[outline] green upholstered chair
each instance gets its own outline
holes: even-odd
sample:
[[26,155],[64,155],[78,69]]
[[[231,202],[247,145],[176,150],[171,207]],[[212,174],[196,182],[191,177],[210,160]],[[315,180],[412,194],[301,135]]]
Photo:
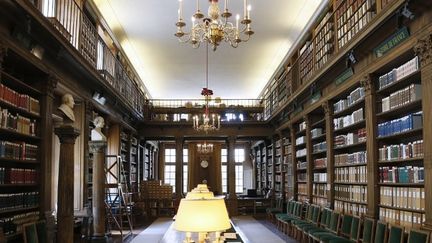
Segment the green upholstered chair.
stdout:
[[403,243],[404,241],[404,227],[394,226],[396,225],[390,225],[390,228],[388,238],[388,243]]
[[375,220],[365,217],[363,221],[363,231],[362,236],[361,238],[363,243],[373,243],[375,226]]
[[333,211],[331,215],[329,226],[324,229],[320,228],[321,229],[312,230],[309,234],[309,235],[312,239],[317,241],[321,241],[321,238],[330,234],[335,235],[337,235],[338,227],[339,229],[340,219],[340,213],[338,212]]
[[29,223],[23,225],[23,237],[24,243],[39,243],[38,239],[37,230],[35,223]]
[[423,231],[414,229],[411,229],[408,234],[408,238],[407,243],[429,243],[430,233],[430,232]]
[[276,214],[284,212],[283,211],[283,198],[276,198],[275,203],[275,207],[270,208],[266,208],[266,211],[267,217],[272,223],[276,223],[276,217],[275,219]]
[[300,241],[302,241],[307,238],[307,229],[311,228],[312,227],[314,228],[318,226],[321,212],[321,208],[318,206],[314,205],[313,207],[312,205],[312,214],[308,220],[307,222],[302,223],[298,223],[296,226],[297,230],[301,233]]
[[336,234],[334,232],[330,232],[326,235],[321,235],[319,238],[321,242],[326,243],[330,242],[332,240],[340,239],[342,238],[338,236],[338,233],[346,239],[350,236],[352,223],[353,217],[354,216],[346,214],[342,216],[342,221],[340,229]]
[[360,217],[356,216],[353,216],[352,219],[351,227],[350,232],[349,239],[341,238],[341,237],[328,241],[331,243],[354,243],[359,242],[361,225],[361,221]]
[[385,243],[387,242],[388,230],[388,225],[387,223],[382,221],[378,221],[376,224],[374,240],[373,242],[376,243]]

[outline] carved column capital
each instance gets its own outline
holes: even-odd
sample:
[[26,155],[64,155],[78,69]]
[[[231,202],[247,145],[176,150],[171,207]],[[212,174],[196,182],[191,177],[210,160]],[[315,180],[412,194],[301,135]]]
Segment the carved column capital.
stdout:
[[365,92],[369,92],[371,91],[373,87],[373,83],[370,76],[368,75],[367,75],[363,77],[360,81],[361,86],[364,87],[365,91]]
[[329,101],[326,101],[322,103],[321,106],[324,112],[325,116],[329,115],[330,113],[330,106]]
[[68,125],[65,125],[54,129],[55,134],[59,137],[60,141],[60,143],[65,144],[75,144],[76,137],[77,138],[80,134],[80,130],[72,126]]
[[107,142],[105,141],[89,141],[89,149],[90,153],[94,153],[103,152],[107,145]]
[[419,38],[413,48],[415,53],[419,58],[422,66],[424,66],[432,63],[432,34],[429,34],[425,36],[420,38]]
[[53,97],[54,97],[54,91],[57,86],[58,82],[59,84],[60,79],[56,74],[50,73],[47,80],[47,85],[45,87],[45,92],[48,96]]

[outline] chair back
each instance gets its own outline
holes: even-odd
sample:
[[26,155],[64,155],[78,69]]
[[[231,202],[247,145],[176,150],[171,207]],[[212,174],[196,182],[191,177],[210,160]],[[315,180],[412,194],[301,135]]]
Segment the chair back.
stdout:
[[411,229],[408,234],[408,239],[407,243],[428,243],[429,241],[430,236],[430,232],[423,231],[414,229]]
[[374,243],[386,243],[387,241],[388,225],[387,223],[382,221],[378,221],[376,224],[375,235],[374,239]]
[[330,225],[328,226],[329,230],[335,233],[337,233],[337,231],[339,227],[340,217],[340,213],[338,212],[333,211],[332,216],[331,214]]
[[331,210],[327,208],[324,208],[321,213],[320,224],[320,226],[325,227],[327,227],[327,220],[328,222],[331,216]]
[[356,216],[353,216],[352,221],[350,235],[350,239],[355,242],[358,242],[360,237],[361,221],[360,217]]
[[28,224],[24,224],[23,227],[23,237],[24,243],[39,243],[38,238],[37,231],[35,223],[30,223]]
[[321,211],[319,206],[314,206],[313,210],[312,221],[312,222],[316,224],[316,222],[317,224],[319,219],[320,213]]
[[48,242],[47,229],[45,220],[41,220],[37,222],[36,223],[36,227],[38,238],[38,242],[41,243],[46,243]]
[[374,220],[370,218],[364,218],[363,227],[362,242],[365,243],[373,243],[374,235],[375,224],[375,220]]
[[350,236],[351,230],[351,228],[353,217],[354,216],[346,214],[342,216],[341,234],[344,236]]
[[388,243],[403,243],[404,237],[404,227],[394,226],[396,225],[391,225],[390,227],[389,234],[389,238]]

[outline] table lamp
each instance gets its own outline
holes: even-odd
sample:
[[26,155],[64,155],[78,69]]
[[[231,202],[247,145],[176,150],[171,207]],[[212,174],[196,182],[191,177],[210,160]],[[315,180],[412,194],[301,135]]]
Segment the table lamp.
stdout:
[[181,199],[177,213],[174,228],[178,231],[186,232],[186,237],[185,242],[191,242],[191,232],[195,232],[199,233],[199,243],[203,243],[205,239],[207,232],[216,232],[216,242],[219,242],[220,232],[230,228],[231,227],[224,199],[214,198],[202,198],[200,199]]

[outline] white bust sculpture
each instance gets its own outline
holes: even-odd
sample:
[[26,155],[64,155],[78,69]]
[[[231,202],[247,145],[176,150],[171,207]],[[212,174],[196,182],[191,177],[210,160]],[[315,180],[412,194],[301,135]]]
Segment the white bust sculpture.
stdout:
[[71,94],[66,94],[62,96],[62,103],[58,108],[67,118],[74,122],[75,120],[73,109],[75,104],[73,97]]
[[94,120],[93,122],[95,126],[95,127],[91,132],[91,140],[94,141],[106,141],[106,137],[105,136],[102,132],[101,130],[104,126],[104,118],[100,116],[97,116]]

